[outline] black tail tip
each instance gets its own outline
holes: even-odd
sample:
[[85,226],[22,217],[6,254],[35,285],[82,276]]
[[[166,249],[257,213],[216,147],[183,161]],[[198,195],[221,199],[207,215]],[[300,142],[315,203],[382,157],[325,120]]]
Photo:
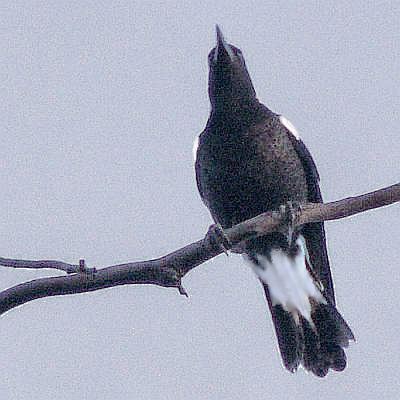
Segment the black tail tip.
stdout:
[[339,372],[343,371],[347,365],[347,360],[344,348],[348,347],[350,341],[354,340],[354,336],[349,326],[337,310],[333,304],[322,304],[320,303],[315,305],[311,316],[314,325],[313,328],[308,321],[302,319],[302,325],[304,336],[304,360],[309,361],[304,366],[320,378],[326,376],[330,369]]
[[347,360],[344,348],[348,347],[350,341],[355,340],[352,331],[346,322],[333,305],[329,303],[312,303],[311,319],[309,320],[298,313],[296,315],[291,312],[284,310],[281,305],[277,305],[271,306],[272,315],[274,323],[282,360],[285,367],[291,373],[295,372],[300,364],[308,371],[318,377],[325,377],[330,370],[341,372],[347,367]]
[[324,367],[318,366],[320,367],[316,367],[311,370],[314,374],[315,375],[320,378],[324,378],[328,373],[329,372],[329,368],[328,367]]
[[318,377],[325,377],[328,373],[331,368],[334,371],[339,372],[343,371],[347,367],[347,362],[346,355],[343,349],[337,345],[325,346],[321,343],[320,351],[315,358],[311,358],[311,362],[306,368]]
[[338,372],[340,372],[344,370],[346,368],[347,364],[346,358],[344,357],[345,358],[341,358],[334,360],[334,362],[332,364],[332,369]]

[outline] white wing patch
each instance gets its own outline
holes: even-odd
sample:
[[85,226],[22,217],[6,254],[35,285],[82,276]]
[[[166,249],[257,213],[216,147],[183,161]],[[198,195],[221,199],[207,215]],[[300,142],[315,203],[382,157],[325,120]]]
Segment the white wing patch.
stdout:
[[304,238],[300,236],[296,242],[300,250],[295,257],[290,257],[283,251],[279,249],[272,249],[270,256],[271,260],[264,256],[257,256],[260,266],[253,264],[254,271],[263,282],[268,285],[272,303],[274,305],[281,304],[284,310],[297,314],[299,313],[313,325],[311,314],[311,307],[310,298],[317,302],[326,304],[326,300],[312,278],[307,269],[305,261],[307,256],[306,250],[304,247],[305,242]]
[[199,144],[199,136],[197,136],[194,141],[192,151],[194,161],[196,161],[197,155],[197,151]]
[[297,130],[294,126],[288,119],[281,115],[279,118],[280,122],[295,136],[297,140],[300,140],[300,136]]

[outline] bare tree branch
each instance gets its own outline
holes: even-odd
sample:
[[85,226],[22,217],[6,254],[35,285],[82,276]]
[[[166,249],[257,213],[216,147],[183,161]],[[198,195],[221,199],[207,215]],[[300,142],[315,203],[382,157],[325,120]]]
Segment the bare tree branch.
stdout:
[[23,260],[9,259],[0,257],[0,265],[5,267],[29,269],[57,269],[65,272],[69,274],[79,272],[79,265],[69,264],[64,262],[53,260],[39,260],[35,261],[29,260]]
[[[119,285],[134,284],[152,284],[167,287],[176,287],[182,295],[187,295],[181,283],[181,278],[192,269],[224,251],[221,240],[216,239],[216,229],[210,229],[204,238],[165,256],[153,260],[115,265],[96,270],[86,268],[83,259],[77,265],[56,261],[49,260],[35,261],[0,258],[0,265],[15,268],[53,268],[67,272],[70,275],[37,279],[14,286],[0,293],[0,314],[29,301],[43,297],[88,292]],[[372,209],[384,206],[400,201],[400,183],[362,195],[324,204],[307,203],[302,205],[296,222],[297,226],[312,222],[332,220],[346,217]],[[226,241],[233,247],[248,238],[279,230],[285,225],[285,219],[280,212],[273,211],[265,213],[225,230]]]
[[[354,197],[350,197],[340,200],[328,203],[309,203],[301,205],[301,212],[297,220],[297,225],[302,225],[307,223],[325,221],[339,219],[347,217],[376,208],[386,206],[400,201],[400,182],[391,186],[361,195]],[[267,212],[237,225],[225,231],[230,241],[235,244],[251,236],[256,236],[278,230],[282,222],[282,217],[279,213]]]

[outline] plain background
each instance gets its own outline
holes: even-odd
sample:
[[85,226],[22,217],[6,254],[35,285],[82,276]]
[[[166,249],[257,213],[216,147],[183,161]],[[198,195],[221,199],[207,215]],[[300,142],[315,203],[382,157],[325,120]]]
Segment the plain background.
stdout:
[[[158,257],[202,237],[212,220],[199,198],[194,180],[192,145],[194,137],[203,130],[209,111],[207,92],[207,55],[215,40],[214,24],[219,22],[228,41],[242,49],[259,98],[272,109],[287,116],[297,128],[318,163],[325,200],[333,200],[373,190],[399,181],[399,100],[400,6],[398,1],[223,1],[181,2],[113,1],[1,1],[0,9],[0,89],[0,123],[1,141],[0,196],[1,256],[31,259],[58,259],[75,263],[83,256],[90,267]],[[0,322],[0,398],[5,399],[290,399],[393,399],[399,394],[400,326],[399,205],[395,205],[326,225],[339,308],[359,339],[348,351],[348,368],[342,373],[331,373],[322,381],[302,371],[292,375],[283,369],[262,288],[240,256],[221,256],[195,269],[183,282],[191,298],[180,296],[176,290],[147,286],[119,287],[88,294],[49,298],[31,302],[4,315]],[[58,272],[0,269],[1,288]]]

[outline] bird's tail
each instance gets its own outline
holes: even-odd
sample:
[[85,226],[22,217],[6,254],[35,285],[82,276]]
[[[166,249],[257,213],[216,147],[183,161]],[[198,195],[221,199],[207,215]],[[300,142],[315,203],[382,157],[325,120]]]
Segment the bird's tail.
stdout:
[[344,350],[349,344],[349,340],[354,340],[354,336],[351,330],[332,302],[323,293],[323,288],[321,284],[316,278],[307,262],[307,258],[299,240],[299,252],[294,256],[281,249],[271,249],[268,255],[251,254],[250,258],[254,265],[254,269],[263,284],[275,327],[280,351],[284,365],[289,371],[294,372],[300,364],[307,370],[320,377],[324,377],[330,369],[341,371],[346,368],[346,356]]
[[[289,371],[294,372],[300,364],[307,370],[319,377],[325,377],[330,369],[337,371],[343,371],[346,366],[346,355],[343,349],[349,346],[349,340],[354,340],[353,333],[333,304],[312,303],[311,321],[307,320],[304,316],[287,311],[283,309],[282,305],[273,305],[269,302],[282,359],[285,366]],[[268,286],[264,285],[269,300]]]

